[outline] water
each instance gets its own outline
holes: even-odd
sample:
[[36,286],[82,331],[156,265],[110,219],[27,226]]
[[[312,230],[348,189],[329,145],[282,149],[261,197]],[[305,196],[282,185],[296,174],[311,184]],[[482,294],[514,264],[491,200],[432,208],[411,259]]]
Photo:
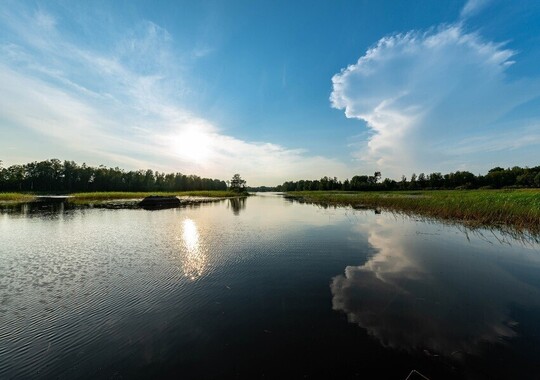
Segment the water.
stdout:
[[181,208],[152,211],[138,209],[66,208],[63,204],[4,208],[0,212],[0,378],[106,378],[360,378],[405,379],[413,368],[432,379],[459,378],[540,378],[540,244],[521,241],[487,230],[476,231],[370,211],[320,207],[292,202],[277,195],[263,195],[239,201],[228,200]]

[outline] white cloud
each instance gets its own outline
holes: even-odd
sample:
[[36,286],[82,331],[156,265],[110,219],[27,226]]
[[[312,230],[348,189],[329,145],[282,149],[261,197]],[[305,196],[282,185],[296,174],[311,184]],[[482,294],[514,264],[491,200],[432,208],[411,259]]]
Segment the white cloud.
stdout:
[[49,31],[54,29],[56,25],[56,20],[52,15],[48,13],[43,10],[40,9],[35,12],[34,17],[36,25],[44,29]]
[[[311,155],[300,149],[293,149],[266,142],[245,141],[223,133],[218,127],[203,116],[195,115],[182,105],[182,96],[186,91],[182,62],[176,58],[171,47],[172,39],[168,32],[152,22],[143,22],[117,39],[116,44],[106,50],[98,51],[66,39],[56,32],[57,23],[53,16],[41,11],[33,15],[29,12],[10,13],[2,12],[0,17],[17,37],[1,47],[4,54],[0,59],[0,94],[2,101],[0,116],[4,122],[0,128],[9,128],[30,139],[37,134],[47,137],[57,152],[57,158],[79,160],[71,154],[76,151],[94,158],[92,164],[120,165],[126,168],[150,168],[226,179],[238,171],[252,185],[274,185],[293,178],[315,178],[325,175],[345,175],[346,167],[337,160]],[[36,151],[26,152],[29,158],[36,159]],[[36,20],[47,32],[33,26]],[[6,164],[10,163],[9,157],[2,157]],[[19,146],[19,158],[24,148]],[[8,142],[0,143],[0,150]]]
[[468,0],[464,6],[460,14],[462,18],[467,18],[475,15],[491,1],[489,0]]
[[[450,171],[464,164],[475,162],[485,170],[496,157],[489,150],[467,155],[459,155],[454,152],[454,147],[461,146],[469,136],[484,134],[491,139],[500,132],[498,121],[519,105],[540,95],[538,81],[509,82],[506,73],[516,53],[503,45],[483,40],[479,34],[465,32],[461,24],[447,25],[425,32],[414,31],[383,38],[356,62],[332,77],[333,91],[330,99],[333,107],[344,110],[346,117],[364,120],[371,133],[358,155],[365,161],[366,166],[376,166],[386,175],[396,178],[409,171]],[[527,129],[516,121],[510,126],[517,132],[527,133]],[[507,161],[509,165],[529,163]],[[538,144],[537,140],[530,139],[530,144]]]

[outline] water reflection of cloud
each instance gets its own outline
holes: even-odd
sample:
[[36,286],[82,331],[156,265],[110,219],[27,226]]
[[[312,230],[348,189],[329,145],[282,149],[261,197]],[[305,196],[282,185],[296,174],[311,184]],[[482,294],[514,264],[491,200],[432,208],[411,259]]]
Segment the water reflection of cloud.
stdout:
[[207,260],[206,254],[202,246],[197,226],[192,219],[185,219],[182,226],[183,230],[182,236],[183,246],[183,269],[185,276],[193,280],[201,277],[206,266]]
[[420,241],[412,234],[407,235],[402,224],[385,225],[380,221],[370,227],[369,242],[378,252],[362,266],[346,268],[344,275],[336,276],[332,281],[333,308],[347,314],[349,321],[363,327],[384,346],[408,350],[420,349],[449,355],[458,351],[473,353],[478,351],[480,342],[495,343],[515,336],[515,322],[510,315],[510,307],[514,304],[539,306],[540,294],[537,288],[514,276],[508,268],[514,262],[490,255],[477,247],[473,249],[457,239],[453,242],[443,237],[436,237],[429,241]]

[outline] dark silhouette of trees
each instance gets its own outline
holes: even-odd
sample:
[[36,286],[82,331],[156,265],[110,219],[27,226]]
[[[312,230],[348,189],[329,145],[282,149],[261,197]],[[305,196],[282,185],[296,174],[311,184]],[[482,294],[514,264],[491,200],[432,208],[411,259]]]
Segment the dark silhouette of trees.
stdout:
[[356,175],[351,178],[341,182],[335,177],[324,177],[319,180],[312,180],[288,181],[276,187],[276,191],[297,191],[330,190],[354,191],[389,190],[464,189],[493,188],[540,188],[540,166],[529,168],[516,167],[506,169],[498,167],[492,169],[485,175],[476,175],[467,171],[458,171],[446,174],[435,172],[428,174],[421,173],[417,176],[414,172],[408,181],[404,174],[399,182],[388,178],[380,182],[381,172],[375,172],[373,176],[363,175]]
[[[0,159],[0,192],[13,191],[46,192],[56,192],[60,193],[98,191],[179,191],[202,190],[226,190],[228,185],[225,181],[178,173],[164,173],[147,170],[126,171],[117,167],[111,168],[104,166],[92,167],[85,164],[79,165],[73,161],[61,161],[57,159],[49,160],[5,167]],[[412,174],[409,181],[404,174],[399,182],[388,178],[381,181],[381,172],[375,172],[372,176],[359,174],[342,182],[335,177],[326,176],[318,180],[287,181],[275,188],[264,188],[279,191],[302,191],[331,190],[350,191],[392,190],[458,189],[498,188],[540,188],[540,166],[529,168],[514,167],[505,169],[497,166],[484,175],[476,175],[467,171],[458,171],[442,175],[438,172],[427,174]],[[247,191],[246,182],[238,173],[229,181],[231,190],[242,192]]]
[[420,188],[420,189],[424,189],[427,186],[426,181],[426,177],[424,173],[420,173],[418,176],[417,181],[417,183]]
[[102,165],[98,167],[90,167],[85,164],[79,165],[73,161],[61,162],[58,158],[39,162],[33,162],[23,165],[15,165],[5,168],[0,165],[0,191],[61,192],[65,193],[74,192],[101,191],[177,191],[200,190],[227,190],[226,182],[216,179],[202,178],[195,175],[185,175],[181,173],[162,173],[149,170],[125,171],[119,168],[109,168]]
[[399,188],[403,190],[407,188],[408,187],[407,183],[407,179],[405,175],[402,175],[401,180],[399,183]]

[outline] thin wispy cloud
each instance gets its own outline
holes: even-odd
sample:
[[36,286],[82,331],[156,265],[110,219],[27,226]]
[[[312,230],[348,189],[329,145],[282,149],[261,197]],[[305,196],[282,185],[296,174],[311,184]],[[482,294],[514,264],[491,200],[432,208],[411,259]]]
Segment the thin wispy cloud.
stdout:
[[488,5],[491,1],[492,0],[468,0],[464,7],[463,8],[460,14],[461,18],[465,19],[473,16],[479,12]]
[[[16,128],[23,133],[37,133],[48,138],[51,144],[57,146],[59,158],[71,159],[69,152],[80,151],[92,156],[95,164],[120,165],[129,168],[151,168],[225,178],[239,171],[253,185],[262,184],[273,185],[295,177],[318,177],[324,175],[345,175],[346,167],[337,160],[311,155],[303,150],[265,142],[246,141],[224,133],[214,123],[191,111],[183,105],[183,98],[191,91],[184,70],[184,64],[171,47],[174,40],[167,30],[150,21],[143,21],[120,35],[105,49],[98,50],[63,37],[58,29],[62,22],[42,8],[37,11],[23,8],[23,12],[2,11],[1,17],[15,37],[1,45],[4,53],[0,59],[0,90],[3,100],[0,115],[5,122],[3,128]],[[36,157],[36,152],[26,152],[29,159],[42,159],[50,157]],[[199,58],[210,51],[200,51],[195,58]],[[2,157],[5,163],[9,164],[9,157]]]
[[[332,77],[333,89],[330,99],[333,107],[344,111],[346,116],[364,121],[370,133],[362,148],[356,153],[366,167],[375,166],[388,176],[398,177],[411,171],[451,171],[464,166],[476,170],[486,170],[501,159],[501,150],[494,154],[493,143],[506,135],[503,118],[519,106],[540,96],[540,83],[536,78],[511,82],[505,73],[514,64],[518,54],[504,44],[486,40],[477,32],[467,31],[465,25],[461,22],[454,24],[442,25],[427,31],[412,31],[382,38],[356,62]],[[513,120],[511,127],[514,135],[520,135],[521,145],[538,146],[539,122]],[[481,9],[485,1],[469,1],[461,13],[469,15]],[[516,152],[515,161],[524,164],[535,164],[526,152]],[[479,140],[467,147],[470,136],[476,136]]]
[[50,14],[41,10],[42,9],[35,10],[34,17],[37,27],[47,30],[51,30],[55,28],[56,22],[55,18]]

